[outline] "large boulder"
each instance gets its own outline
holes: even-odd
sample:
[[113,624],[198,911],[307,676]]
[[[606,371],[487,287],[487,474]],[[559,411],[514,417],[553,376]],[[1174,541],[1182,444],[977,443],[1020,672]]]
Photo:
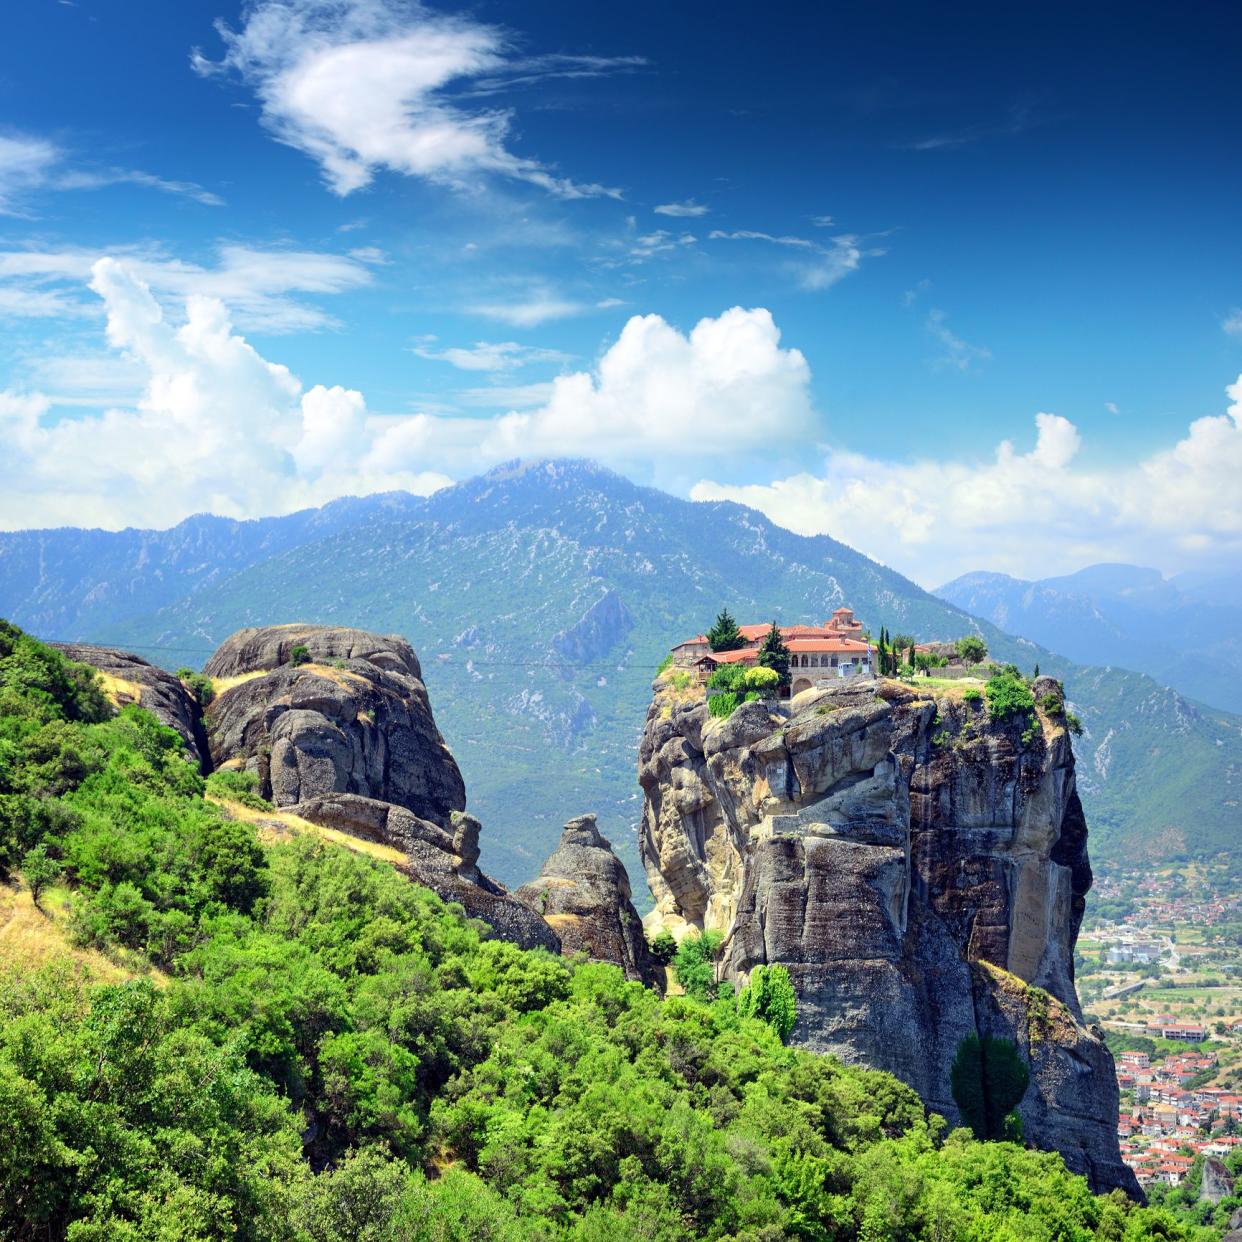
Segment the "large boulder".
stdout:
[[591,958],[614,963],[623,969],[627,977],[657,986],[664,973],[648,949],[640,918],[634,906],[628,873],[596,826],[595,815],[585,815],[570,821],[564,829],[558,847],[547,859],[538,878],[516,890],[515,897],[541,914],[556,932],[566,955],[581,952]]
[[195,697],[177,677],[131,653],[109,647],[72,643],[52,643],[69,659],[92,666],[102,675],[105,690],[118,707],[133,703],[152,713],[160,722],[180,734],[188,751],[201,768],[205,767],[207,747],[200,720],[199,706]]
[[[280,807],[335,793],[351,793],[404,807],[418,817],[446,827],[453,812],[466,808],[462,776],[435,724],[417,658],[406,640],[342,627],[295,625],[245,629],[228,638],[204,668],[220,688],[206,716],[212,764],[243,766],[257,773],[263,795]],[[304,648],[305,663],[291,663],[298,648]]]

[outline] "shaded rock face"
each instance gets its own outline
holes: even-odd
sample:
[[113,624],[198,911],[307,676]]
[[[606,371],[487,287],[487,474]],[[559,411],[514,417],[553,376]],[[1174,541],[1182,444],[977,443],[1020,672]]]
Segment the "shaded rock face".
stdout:
[[957,1048],[970,1033],[1011,1039],[1029,1060],[1032,1082],[1019,1108],[1028,1142],[1057,1151],[1098,1189],[1120,1186],[1137,1195],[1137,1183],[1120,1158],[1116,1136],[1118,1098],[1112,1058],[1099,1036],[1084,1026],[1073,982],[1073,950],[1091,876],[1069,738],[1057,717],[1041,716],[1039,734],[1023,743],[1021,724],[991,724],[984,704],[967,704],[957,690],[937,700],[894,682],[868,681],[804,693],[776,715],[764,702],[742,704],[727,721],[712,720],[701,701],[658,681],[640,750],[639,776],[645,797],[640,849],[657,905],[648,924],[724,931],[724,973],[740,983],[763,962],[787,965],[799,999],[794,1042],[892,1072],[916,1089],[930,1108],[957,1123],[948,1074]]
[[545,863],[538,879],[516,890],[515,896],[542,916],[558,935],[565,953],[585,952],[589,957],[618,964],[628,977],[656,987],[664,973],[649,951],[640,919],[632,902],[629,876],[606,838],[599,833],[594,814],[573,819],[564,829],[558,846]]
[[541,917],[478,869],[480,821],[462,812],[453,812],[448,829],[418,817],[402,806],[348,793],[331,793],[294,804],[287,810],[311,822],[398,849],[406,855],[407,863],[403,870],[416,882],[436,892],[444,900],[459,903],[468,915],[488,922],[497,935],[524,948],[544,948],[555,953],[562,949],[557,935]]
[[[204,672],[215,679],[257,674],[218,693],[207,714],[208,736],[213,762],[239,761],[259,775],[263,795],[282,807],[333,793],[351,793],[401,805],[419,817],[447,827],[453,811],[465,810],[465,792],[461,775],[435,724],[417,658],[409,644],[399,637],[382,637],[351,629],[320,626],[282,626],[240,631],[225,642],[208,663]],[[308,649],[310,661],[298,667],[286,663],[299,645]]]
[[[1222,1161],[1214,1157],[1207,1157],[1204,1162],[1199,1197],[1200,1201],[1207,1201],[1215,1204],[1234,1194],[1234,1179]],[[1231,1218],[1230,1227],[1236,1223]]]
[[189,752],[203,770],[207,767],[207,748],[197,701],[177,677],[133,654],[115,649],[84,644],[52,643],[55,647],[72,660],[92,666],[102,674],[111,697],[120,705],[132,702],[151,712],[160,722],[180,734]]

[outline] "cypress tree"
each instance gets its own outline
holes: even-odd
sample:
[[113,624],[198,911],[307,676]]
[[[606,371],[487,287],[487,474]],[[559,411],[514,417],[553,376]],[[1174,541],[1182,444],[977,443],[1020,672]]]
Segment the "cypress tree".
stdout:
[[757,663],[764,667],[771,668],[779,674],[782,688],[788,687],[790,681],[789,672],[791,655],[781,635],[777,623],[773,621],[770,630],[764,639],[757,656]]
[[707,636],[709,646],[713,652],[735,650],[745,646],[746,640],[741,634],[735,621],[727,608],[722,608]]

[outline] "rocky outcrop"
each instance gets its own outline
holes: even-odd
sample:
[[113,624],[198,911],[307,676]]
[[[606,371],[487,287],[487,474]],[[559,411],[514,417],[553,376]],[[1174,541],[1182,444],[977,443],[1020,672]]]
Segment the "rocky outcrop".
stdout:
[[546,861],[537,879],[515,891],[516,897],[541,915],[559,936],[564,953],[584,952],[588,957],[618,964],[628,977],[656,986],[664,973],[649,950],[638,914],[633,904],[628,873],[613,852],[610,842],[599,833],[594,815],[585,815],[567,823],[557,848]]
[[[241,630],[226,641],[205,666],[207,676],[225,681],[207,713],[208,736],[213,763],[238,762],[258,774],[263,795],[281,807],[334,793],[351,793],[403,806],[418,817],[446,827],[453,811],[465,810],[465,790],[459,769],[436,728],[417,658],[406,640],[345,628],[321,626],[280,626]],[[290,662],[296,648],[305,648],[306,662],[296,666]]]
[[134,654],[116,649],[85,644],[53,643],[55,647],[72,660],[92,666],[102,674],[105,690],[119,707],[131,702],[149,711],[163,724],[180,734],[190,754],[201,768],[205,767],[207,749],[205,736],[201,727],[199,707],[195,697],[176,676],[151,664]]
[[258,774],[261,793],[279,807],[310,822],[399,849],[407,858],[403,869],[412,879],[491,925],[497,935],[524,947],[560,952],[560,939],[539,915],[478,869],[480,822],[465,813],[465,790],[459,770],[435,724],[417,657],[405,639],[340,627],[292,625],[239,630],[210,659],[204,671],[216,681],[218,691],[206,717],[212,761],[218,766],[241,766]]
[[[1222,1161],[1215,1157],[1205,1157],[1203,1165],[1199,1196],[1200,1200],[1217,1204],[1234,1194],[1235,1181]],[[1235,1223],[1231,1219],[1230,1226]]]
[[560,940],[545,920],[478,869],[480,823],[473,816],[454,811],[447,829],[416,816],[404,807],[349,793],[331,793],[289,806],[289,812],[311,822],[401,850],[406,856],[405,873],[446,900],[459,903],[469,916],[487,921],[498,936],[525,948],[544,948],[555,953],[561,950]]
[[[983,702],[967,700],[962,689],[927,694],[895,682],[860,682],[805,692],[780,709],[759,701],[741,705],[725,722],[710,717],[700,696],[658,680],[640,751],[640,780],[645,797],[640,849],[657,905],[648,924],[724,931],[723,971],[740,983],[758,963],[786,964],[799,997],[795,1042],[892,1072],[917,1089],[930,1108],[958,1122],[948,1076],[957,1048],[969,1033],[1006,1038],[1018,1045],[1030,1063],[1031,1083],[1019,1108],[1028,1142],[1059,1152],[1097,1188],[1120,1186],[1137,1195],[1134,1177],[1121,1161],[1116,1140],[1117,1092],[1112,1060],[1099,1033],[1084,1026],[1073,982],[1073,949],[1091,876],[1069,738],[1059,717],[1040,713],[1036,730],[1022,722],[992,723]],[[1033,687],[1037,700],[1060,693],[1056,683],[1044,678]]]

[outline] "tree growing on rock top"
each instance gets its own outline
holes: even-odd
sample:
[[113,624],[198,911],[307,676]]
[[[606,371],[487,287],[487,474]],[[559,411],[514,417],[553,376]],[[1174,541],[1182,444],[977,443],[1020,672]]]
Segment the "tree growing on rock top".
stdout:
[[788,686],[791,654],[781,635],[779,628],[774,620],[770,629],[764,639],[757,656],[757,662],[760,666],[774,670],[779,674],[781,687]]
[[726,651],[739,649],[745,645],[745,639],[727,608],[722,608],[707,635],[708,644],[712,651]]

